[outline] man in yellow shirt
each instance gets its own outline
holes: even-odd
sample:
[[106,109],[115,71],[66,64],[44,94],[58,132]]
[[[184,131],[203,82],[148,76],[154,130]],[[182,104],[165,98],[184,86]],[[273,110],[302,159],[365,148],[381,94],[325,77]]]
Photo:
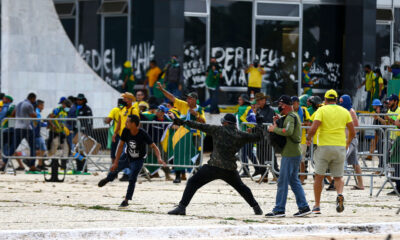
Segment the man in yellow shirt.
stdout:
[[155,60],[151,60],[153,61],[150,61],[150,68],[147,73],[146,76],[145,82],[144,82],[143,86],[145,89],[147,85],[147,83],[150,90],[151,95],[153,95],[153,89],[154,85],[157,81],[158,80],[161,73],[162,73],[161,69],[157,66],[157,64]]
[[[329,169],[334,179],[337,193],[336,204],[336,211],[341,213],[344,209],[344,205],[343,188],[344,184],[343,180],[344,168],[344,164],[346,156],[346,150],[349,146],[351,141],[355,136],[355,131],[352,119],[350,113],[344,108],[336,104],[338,97],[336,90],[330,89],[325,94],[325,105],[321,107],[316,111],[313,123],[308,133],[307,140],[307,145],[311,145],[311,139],[315,134],[318,128],[319,132],[317,139],[317,143],[318,147],[314,154],[315,170],[314,188],[315,204],[313,209],[313,213],[320,214],[320,201],[323,184],[323,180],[327,170]],[[346,126],[349,133],[349,135],[346,141]]]
[[[121,97],[120,99],[119,97],[117,107],[113,108],[110,112],[108,116],[104,120],[105,123],[107,124],[113,123],[110,127],[112,133],[111,137],[113,135],[116,129],[117,124],[120,118],[120,114],[121,110],[125,105],[126,104]],[[112,142],[111,140],[111,156],[112,162],[113,164],[116,156],[115,154],[117,149],[118,143],[118,141]]]
[[262,75],[265,74],[265,71],[262,66],[259,65],[258,60],[255,59],[251,65],[246,69],[246,73],[250,74],[249,75],[248,80],[248,94],[250,97],[250,99],[253,99],[256,93],[258,93],[261,91],[262,83]]
[[372,100],[373,82],[376,76],[372,70],[370,65],[366,65],[365,67],[365,71],[366,75],[365,74],[365,79],[361,85],[358,87],[360,88],[365,85],[365,90],[368,92],[366,104],[365,111],[368,111],[370,107]]
[[[136,115],[140,117],[139,114],[139,110],[135,108],[134,108],[133,104],[132,104],[135,99],[134,95],[133,94],[129,92],[125,92],[125,93],[121,95],[121,96],[126,104],[126,106],[121,109],[119,119],[117,122],[116,127],[114,130],[114,133],[112,137],[112,141],[117,143],[117,147],[120,140],[120,136],[123,134],[122,133],[126,126],[126,122],[129,115]],[[129,171],[124,169],[124,176],[119,180],[122,181],[128,181],[130,172]],[[123,154],[120,159],[120,161],[126,160],[126,156]]]

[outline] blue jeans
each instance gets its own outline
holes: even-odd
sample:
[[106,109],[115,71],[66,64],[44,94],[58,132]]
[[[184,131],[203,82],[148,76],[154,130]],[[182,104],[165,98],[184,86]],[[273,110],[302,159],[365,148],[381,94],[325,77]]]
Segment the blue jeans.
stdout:
[[276,205],[273,211],[276,212],[285,212],[286,200],[287,202],[288,186],[290,186],[296,198],[296,202],[299,209],[305,208],[309,206],[306,200],[304,191],[300,181],[298,177],[299,167],[301,160],[301,156],[297,157],[282,157],[280,170],[280,174],[278,180],[278,188],[276,198]]
[[214,90],[209,89],[211,90],[209,90],[210,94],[210,99],[211,103],[210,110],[211,113],[219,113],[218,102],[218,87]]
[[129,183],[127,190],[126,197],[127,200],[132,200],[133,193],[134,191],[137,178],[143,166],[144,160],[145,159],[133,160],[135,161],[130,161],[125,158],[125,160],[121,161],[119,161],[117,170],[113,172],[109,172],[107,176],[108,181],[113,181],[117,176],[119,172],[126,168],[130,168]]
[[369,109],[371,102],[371,91],[367,91],[367,95],[366,106],[364,110],[367,111],[369,111]]

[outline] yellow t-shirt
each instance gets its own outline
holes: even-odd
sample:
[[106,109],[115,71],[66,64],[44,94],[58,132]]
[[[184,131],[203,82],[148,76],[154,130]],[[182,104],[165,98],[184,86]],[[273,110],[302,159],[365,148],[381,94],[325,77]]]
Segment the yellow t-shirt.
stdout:
[[149,87],[153,87],[156,81],[158,80],[159,76],[161,73],[162,72],[160,68],[159,67],[156,67],[149,69],[146,75],[148,78],[149,83]]
[[121,109],[117,107],[116,107],[114,108],[113,108],[110,112],[108,116],[108,118],[112,119],[113,123],[113,129],[115,130],[118,120],[119,122],[120,117],[120,113]]
[[[390,114],[397,114],[397,116],[395,115],[389,116],[391,119],[396,120],[400,120],[400,107],[397,107],[395,111],[391,111],[390,108],[387,113]],[[396,132],[398,131],[394,132],[391,132],[390,138],[392,139],[396,139],[399,135],[400,137],[400,132]]]
[[366,74],[366,89],[367,91],[371,91],[373,86],[373,81],[375,78],[376,77],[373,71],[370,71],[372,72]]
[[[303,122],[309,121],[312,119],[310,119],[311,117],[306,107],[301,107],[301,108],[305,114],[303,114]],[[301,145],[302,144],[306,144],[306,131],[307,133],[306,129],[302,129]]]
[[248,70],[249,75],[248,86],[248,87],[261,88],[262,86],[262,77],[261,68],[250,67]]
[[[187,102],[179,99],[175,98],[174,105],[179,111],[181,113],[181,117],[183,118],[187,116],[189,109],[190,109]],[[200,114],[200,119],[201,117],[204,121],[205,120],[205,116],[204,111],[201,111]]]
[[321,124],[319,127],[320,132],[319,132],[317,144],[319,146],[346,146],[346,124],[353,122],[349,111],[340,106],[330,104],[319,108],[315,113],[314,121],[317,120],[321,122]]
[[122,132],[126,126],[126,121],[128,117],[128,115],[136,115],[140,117],[139,112],[139,110],[132,105],[131,107],[127,109],[126,105],[123,109],[120,110],[120,116],[121,126],[119,132],[119,136],[123,135],[122,134]]

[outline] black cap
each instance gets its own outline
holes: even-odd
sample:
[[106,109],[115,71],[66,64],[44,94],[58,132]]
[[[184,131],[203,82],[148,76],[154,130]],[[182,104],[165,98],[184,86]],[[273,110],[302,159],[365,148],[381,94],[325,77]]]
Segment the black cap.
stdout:
[[293,103],[291,97],[290,97],[287,95],[283,95],[279,98],[278,103],[283,103],[287,105],[292,105]]
[[225,123],[226,122],[230,124],[236,124],[236,119],[235,115],[229,113],[227,114],[221,119],[221,123]]
[[388,99],[389,101],[396,100],[394,101],[399,101],[399,97],[397,95],[393,94],[389,96]]
[[292,102],[300,102],[299,98],[296,96],[292,96],[291,98]]
[[81,100],[82,100],[86,99],[84,94],[83,93],[79,93],[76,98],[76,99]]

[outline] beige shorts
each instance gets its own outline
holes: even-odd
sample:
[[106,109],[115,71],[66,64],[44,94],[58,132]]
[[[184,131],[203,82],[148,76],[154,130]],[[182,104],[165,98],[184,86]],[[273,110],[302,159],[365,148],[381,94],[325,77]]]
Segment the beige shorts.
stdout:
[[343,146],[318,146],[314,154],[315,173],[319,175],[326,175],[328,169],[333,177],[342,177],[344,174],[344,164],[346,156],[346,148]]

